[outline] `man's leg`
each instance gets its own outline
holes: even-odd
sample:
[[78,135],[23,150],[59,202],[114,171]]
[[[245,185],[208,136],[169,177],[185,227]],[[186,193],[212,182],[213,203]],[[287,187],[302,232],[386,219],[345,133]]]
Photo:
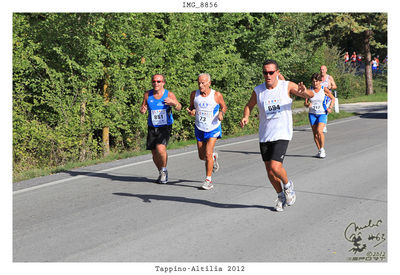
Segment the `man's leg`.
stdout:
[[152,150],[153,160],[159,171],[162,167],[167,167],[167,152],[166,145],[162,144],[157,144],[155,149]]
[[286,171],[284,168],[282,163],[278,161],[272,160],[271,161],[267,161],[265,162],[265,166],[267,171],[268,177],[276,192],[278,193],[282,192],[282,188],[281,183],[286,184],[288,183],[288,179]]
[[217,138],[209,138],[207,141],[205,151],[205,157],[206,175],[207,177],[211,177],[213,169],[214,160],[213,155],[214,149],[216,142]]
[[319,150],[320,148],[324,148],[325,138],[323,131],[324,127],[325,127],[325,123],[318,123],[316,129],[316,134],[319,146]]
[[167,150],[166,145],[162,144],[157,144],[155,149],[152,150],[153,161],[155,164],[160,174],[158,180],[162,183],[167,183],[168,179],[167,164]]
[[284,208],[286,203],[286,197],[281,185],[281,181],[287,180],[287,177],[286,172],[283,167],[281,162],[276,161],[272,160],[270,161],[266,161],[265,164],[267,171],[268,176],[270,181],[278,195],[278,200],[277,198],[276,203],[275,210],[279,212],[283,211]]
[[320,141],[318,135],[318,125],[312,125],[312,129],[314,141],[318,149],[318,151],[321,147]]
[[320,145],[319,156],[317,157],[324,158],[326,157],[325,147],[324,149],[325,140],[325,136],[323,132],[323,130],[326,124],[322,122],[318,123],[318,126],[316,130],[317,132],[317,138]]
[[206,142],[201,141],[197,141],[198,155],[200,160],[205,160],[206,150]]

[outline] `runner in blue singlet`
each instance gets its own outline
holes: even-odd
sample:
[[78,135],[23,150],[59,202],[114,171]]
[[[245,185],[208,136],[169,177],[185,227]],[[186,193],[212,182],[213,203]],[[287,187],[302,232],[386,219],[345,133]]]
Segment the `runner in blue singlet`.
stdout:
[[165,77],[161,74],[152,75],[152,83],[153,89],[145,92],[142,104],[139,111],[143,114],[148,110],[148,129],[146,149],[152,151],[153,161],[159,172],[159,176],[156,182],[165,184],[168,182],[167,159],[168,158],[167,151],[167,146],[171,133],[173,121],[172,111],[172,107],[179,111],[182,107],[173,92],[164,89],[165,81]]

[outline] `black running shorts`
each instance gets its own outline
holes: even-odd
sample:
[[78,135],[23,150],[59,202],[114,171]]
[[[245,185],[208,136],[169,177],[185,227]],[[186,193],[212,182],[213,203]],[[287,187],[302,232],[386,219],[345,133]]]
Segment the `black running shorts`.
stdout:
[[148,126],[148,130],[146,148],[147,150],[151,150],[155,149],[157,144],[163,144],[167,146],[168,144],[169,139],[171,135],[172,129],[172,125],[164,125],[166,126],[156,127]]
[[274,160],[283,163],[287,148],[288,148],[289,140],[276,140],[278,141],[266,142],[260,142],[260,151],[264,162]]

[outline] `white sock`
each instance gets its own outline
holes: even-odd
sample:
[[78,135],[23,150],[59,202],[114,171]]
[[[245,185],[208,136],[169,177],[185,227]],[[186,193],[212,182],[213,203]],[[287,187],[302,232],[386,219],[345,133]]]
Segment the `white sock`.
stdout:
[[206,179],[207,181],[208,179],[211,183],[212,180],[212,177],[211,176],[207,176]]
[[284,184],[284,189],[288,189],[289,188],[291,184],[290,185],[290,181],[289,180],[287,184]]

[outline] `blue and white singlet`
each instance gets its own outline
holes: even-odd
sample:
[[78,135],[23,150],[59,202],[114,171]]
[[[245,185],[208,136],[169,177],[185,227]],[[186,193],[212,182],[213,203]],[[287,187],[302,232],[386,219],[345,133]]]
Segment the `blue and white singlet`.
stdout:
[[215,100],[215,90],[211,89],[210,94],[206,97],[201,96],[200,91],[201,90],[197,90],[195,95],[194,102],[194,106],[196,110],[195,120],[195,124],[198,129],[205,132],[209,132],[215,129],[220,126],[221,122],[218,118],[219,110],[220,106]]
[[165,89],[163,96],[159,99],[154,98],[153,89],[149,91],[149,95],[147,100],[147,104],[149,109],[148,116],[148,125],[154,127],[159,127],[167,125],[172,125],[173,121],[173,118],[171,106],[165,105],[164,101],[168,96],[168,91],[169,90]]
[[321,114],[326,114],[326,109],[324,106],[324,102],[325,96],[324,87],[321,86],[320,90],[317,92],[316,93],[313,89],[314,96],[313,97],[308,99],[309,100],[311,104],[309,108],[309,113],[314,114],[320,115]]

